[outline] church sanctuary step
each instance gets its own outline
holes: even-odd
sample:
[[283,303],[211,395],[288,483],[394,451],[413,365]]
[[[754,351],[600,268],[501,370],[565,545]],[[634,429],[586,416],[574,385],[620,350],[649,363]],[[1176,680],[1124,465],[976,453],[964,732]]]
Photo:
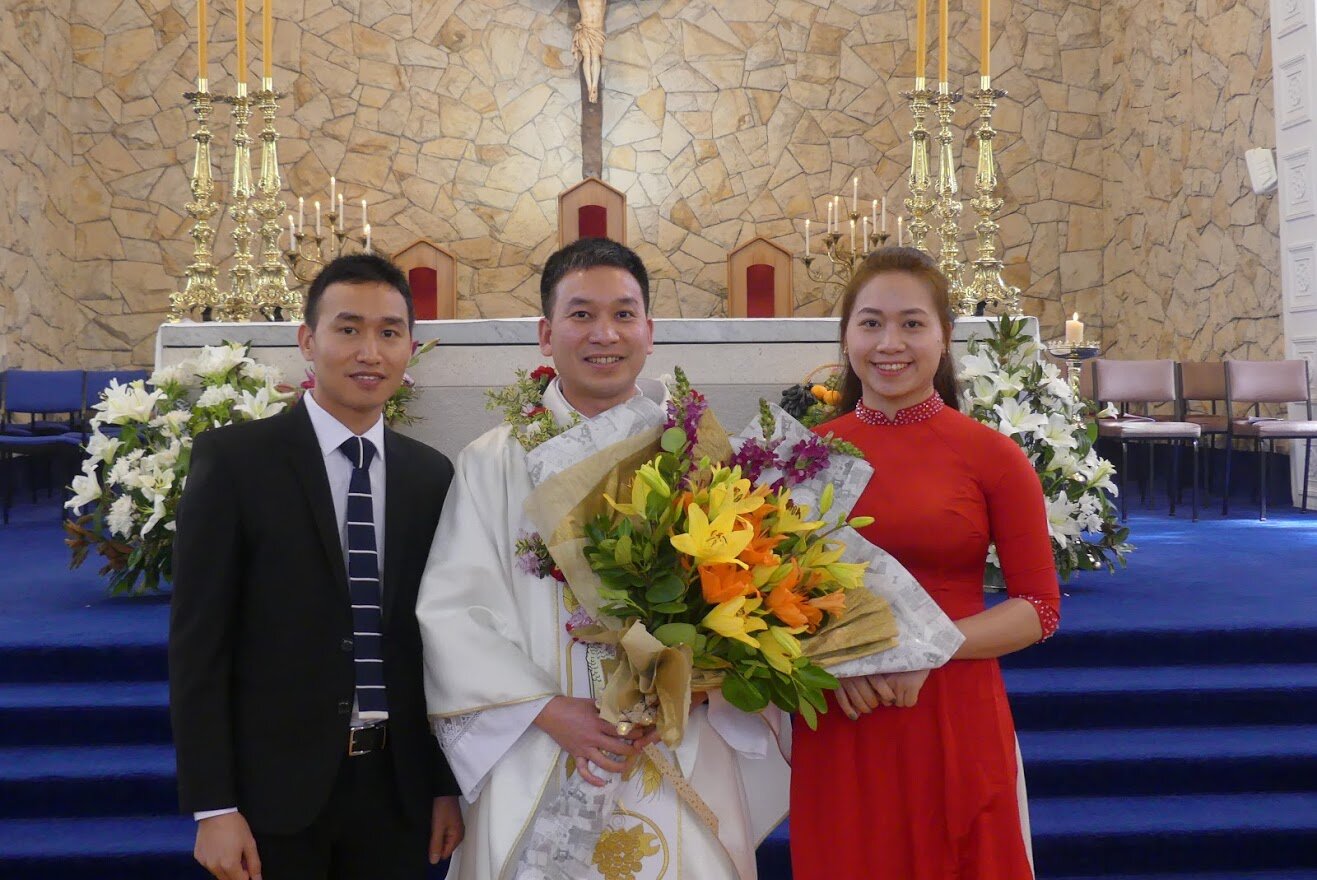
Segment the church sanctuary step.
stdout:
[[1317,880],[1317,869],[1292,869],[1290,870],[1256,871],[1206,872],[1163,874],[1111,874],[1059,877],[1044,877],[1040,876],[1039,880]]
[[122,877],[137,880],[201,880],[208,876],[193,859],[194,823],[189,817],[128,815],[114,818],[0,820],[0,876],[10,880],[117,880]]
[[1059,876],[1093,874],[1106,877],[1113,873],[1172,872],[1211,871],[1317,868],[1317,792],[1291,793],[1122,797],[1032,798],[1030,808],[1036,864],[1040,880]]
[[1132,629],[1118,630],[1108,627],[1089,629],[1063,619],[1059,636],[1020,653],[1003,658],[1002,667],[1013,669],[1073,667],[1210,665],[1226,663],[1317,663],[1317,626],[1287,625],[1265,628],[1207,629],[1193,628],[1173,629]]
[[1283,726],[1168,727],[1133,729],[1120,728],[1052,731],[1021,731],[1019,736],[1030,798],[1096,795],[1141,795],[1174,792],[1184,794],[1317,791],[1317,725]]
[[0,645],[0,683],[161,681],[167,676],[167,648],[162,638],[157,637],[149,643],[121,641],[99,644],[6,644]]
[[1225,725],[1245,721],[1251,725],[1317,723],[1317,664],[1259,664],[1226,666],[1053,668],[1049,669],[1006,669],[1005,682],[1018,729],[1039,730],[1101,728],[1119,724],[1133,727],[1156,726]]
[[118,745],[107,746],[54,748],[36,747],[0,749],[0,820],[51,817],[100,817],[147,812],[170,815],[176,812],[177,794],[173,748],[168,745]]
[[9,684],[0,686],[0,747],[162,743],[170,742],[168,710],[168,686],[164,681],[140,682]]

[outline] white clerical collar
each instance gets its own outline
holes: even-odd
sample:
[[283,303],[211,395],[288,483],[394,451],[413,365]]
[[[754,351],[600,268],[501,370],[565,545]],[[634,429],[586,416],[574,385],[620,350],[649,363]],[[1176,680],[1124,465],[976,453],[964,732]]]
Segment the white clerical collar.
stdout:
[[[542,403],[560,425],[566,427],[580,420],[589,420],[569,402],[561,390],[561,379],[555,377],[543,394]],[[640,378],[636,381],[635,392],[632,399],[637,395],[643,396],[661,406],[666,403],[669,395],[667,387],[659,380]]]
[[[306,408],[324,458],[329,458],[349,438],[358,436],[322,407],[315,399],[313,389],[302,396],[302,404]],[[377,455],[382,462],[384,455],[384,421],[382,415],[362,436],[375,446]]]

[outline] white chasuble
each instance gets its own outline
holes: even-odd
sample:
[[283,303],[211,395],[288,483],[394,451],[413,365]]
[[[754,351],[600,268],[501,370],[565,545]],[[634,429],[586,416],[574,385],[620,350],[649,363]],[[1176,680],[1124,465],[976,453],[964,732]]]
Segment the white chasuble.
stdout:
[[[535,530],[522,508],[533,487],[525,452],[506,425],[476,439],[459,456],[418,599],[417,614],[423,637],[428,707],[433,725],[463,792],[466,836],[449,869],[452,880],[504,880],[514,875],[540,806],[551,802],[574,769],[568,755],[532,721],[553,695],[593,698],[603,687],[602,661],[608,649],[573,641],[568,626],[584,622],[567,586],[518,564],[516,545]],[[591,880],[755,880],[754,848],[785,814],[788,794],[787,770],[773,728],[764,716],[741,713],[716,694],[692,712],[684,741],[667,755],[720,821],[716,835],[681,799],[644,756],[618,787],[614,814],[593,848]],[[572,413],[554,383],[545,394],[544,403],[562,424],[572,424]],[[659,407],[655,400],[636,399],[624,407]]]

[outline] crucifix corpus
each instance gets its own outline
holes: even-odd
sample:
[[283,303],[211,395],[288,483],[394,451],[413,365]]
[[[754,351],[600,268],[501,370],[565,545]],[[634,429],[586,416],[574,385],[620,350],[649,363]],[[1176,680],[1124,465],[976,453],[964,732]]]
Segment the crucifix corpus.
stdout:
[[573,31],[572,52],[580,67],[582,94],[581,136],[582,140],[582,172],[584,177],[602,177],[602,107],[599,98],[599,83],[606,35],[604,29],[607,0],[577,0],[580,18]]

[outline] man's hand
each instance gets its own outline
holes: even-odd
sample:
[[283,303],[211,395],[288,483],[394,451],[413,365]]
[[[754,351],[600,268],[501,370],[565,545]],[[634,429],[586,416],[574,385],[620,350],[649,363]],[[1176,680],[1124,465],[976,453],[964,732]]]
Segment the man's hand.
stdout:
[[198,820],[194,856],[196,860],[218,880],[261,880],[261,865],[254,838],[244,817],[238,811]]
[[866,714],[881,706],[892,706],[896,701],[896,696],[884,675],[879,674],[840,679],[840,687],[834,694],[840,708],[852,720],[857,720],[861,714]]
[[431,833],[429,845],[429,862],[436,865],[441,860],[449,858],[464,838],[464,824],[457,796],[442,796],[434,798],[432,809]]
[[926,669],[913,671],[887,674],[885,678],[895,697],[894,705],[901,707],[912,707],[916,704],[919,693],[931,671]]
[[[534,721],[535,725],[546,732],[570,755],[576,759],[576,771],[590,784],[601,787],[605,785],[605,780],[591,771],[590,765],[609,772],[624,773],[630,760],[637,756],[645,744],[636,742],[651,732],[648,728],[637,727],[625,736],[618,736],[615,726],[601,719],[595,704],[590,699],[556,696],[546,704]],[[604,753],[616,754],[620,759],[609,757]]]

